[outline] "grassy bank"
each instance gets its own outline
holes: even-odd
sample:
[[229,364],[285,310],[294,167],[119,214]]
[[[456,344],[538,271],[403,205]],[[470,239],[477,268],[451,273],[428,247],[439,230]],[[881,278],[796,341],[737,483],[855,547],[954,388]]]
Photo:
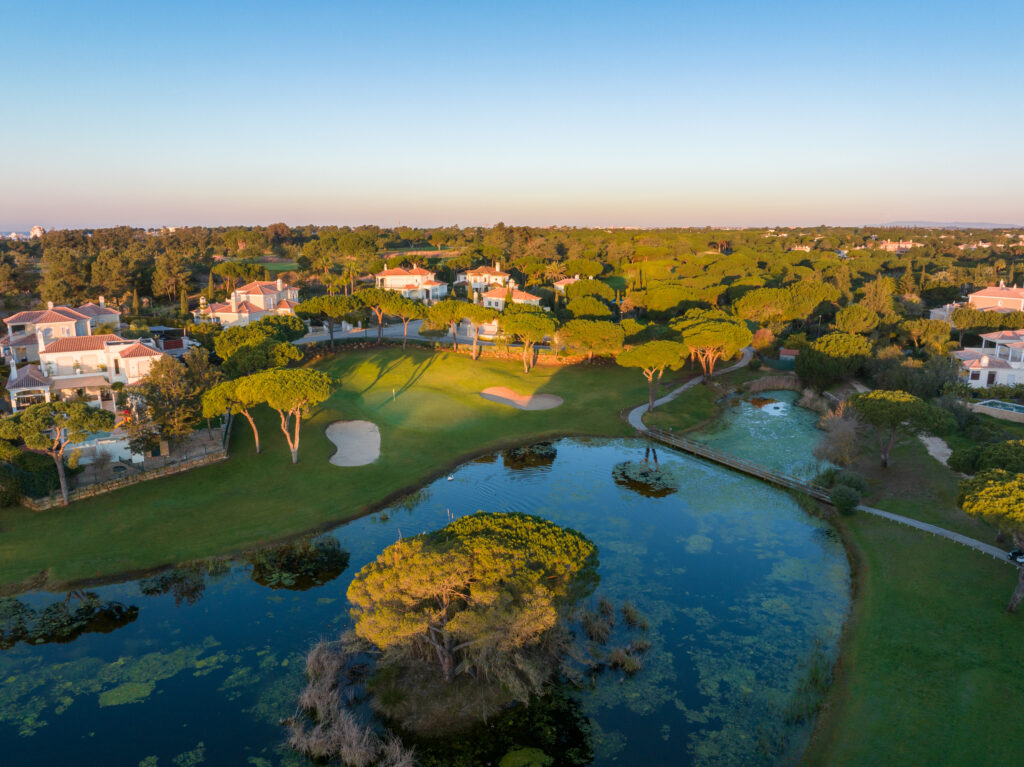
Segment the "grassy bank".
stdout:
[[925,764],[971,767],[983,764],[1016,764],[1024,747],[1024,736],[1013,701],[1017,698],[1018,648],[1024,635],[1024,617],[1004,612],[1016,575],[1011,567],[960,545],[864,514],[842,521],[847,540],[857,560],[857,592],[839,671],[803,764],[809,767],[915,766]]
[[[854,562],[856,591],[851,620],[845,635],[841,664],[804,763],[810,766],[914,765],[925,764],[964,765],[1016,763],[1024,747],[1024,730],[1017,726],[1014,699],[1019,646],[1024,635],[1024,617],[1004,612],[1016,578],[1014,568],[958,544],[862,513],[839,520]],[[905,438],[893,451],[890,468],[881,470],[875,448],[867,443],[856,468],[867,477],[871,488],[866,503],[995,543],[992,528],[965,515],[956,505],[957,476],[929,455],[917,438]]]
[[[341,354],[318,365],[341,381],[341,388],[303,424],[300,463],[292,466],[276,415],[267,410],[259,416],[264,453],[256,456],[248,424],[240,418],[233,432],[229,462],[146,483],[63,508],[35,514],[21,508],[0,510],[0,585],[45,575],[50,584],[156,567],[167,563],[216,555],[358,516],[389,495],[415,487],[467,455],[544,436],[562,434],[626,435],[633,433],[617,412],[647,399],[646,383],[637,371],[608,366],[538,367],[525,376],[518,361],[469,360],[466,356],[389,348]],[[340,468],[327,463],[335,448],[324,435],[325,426],[338,420],[366,419],[379,425],[383,455],[366,467]],[[545,392],[563,397],[565,405],[548,411],[520,411],[482,399],[478,391],[491,386],[507,386],[521,393]]]

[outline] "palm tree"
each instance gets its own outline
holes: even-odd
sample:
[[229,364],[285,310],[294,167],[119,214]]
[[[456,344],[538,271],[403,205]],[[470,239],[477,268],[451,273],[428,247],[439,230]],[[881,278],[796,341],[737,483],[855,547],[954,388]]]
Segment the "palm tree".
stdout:
[[566,269],[564,263],[560,262],[551,262],[546,266],[544,274],[547,280],[553,283],[565,277],[566,275]]

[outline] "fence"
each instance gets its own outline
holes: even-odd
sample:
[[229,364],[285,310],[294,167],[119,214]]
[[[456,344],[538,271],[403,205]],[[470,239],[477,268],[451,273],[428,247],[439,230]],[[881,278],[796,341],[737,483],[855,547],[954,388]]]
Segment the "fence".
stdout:
[[[68,500],[71,502],[99,495],[146,481],[187,471],[226,460],[228,456],[227,450],[222,448],[198,457],[191,458],[133,474],[109,481],[93,484],[83,488],[70,491]],[[45,510],[63,504],[62,495],[58,492],[42,498],[23,498],[21,504],[34,511]]]
[[717,450],[706,445],[657,428],[649,428],[647,431],[652,438],[687,452],[766,481],[778,486],[802,492],[821,501],[830,502],[829,491],[823,487],[759,465]]

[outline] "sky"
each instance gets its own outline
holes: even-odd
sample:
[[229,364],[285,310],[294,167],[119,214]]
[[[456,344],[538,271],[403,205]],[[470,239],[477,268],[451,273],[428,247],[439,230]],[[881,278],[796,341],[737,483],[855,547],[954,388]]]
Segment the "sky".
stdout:
[[855,225],[910,220],[1024,223],[1024,61],[1019,48],[1024,2],[714,0],[665,2],[387,2],[77,2],[0,0],[0,230],[132,226],[270,224],[489,225],[666,226]]

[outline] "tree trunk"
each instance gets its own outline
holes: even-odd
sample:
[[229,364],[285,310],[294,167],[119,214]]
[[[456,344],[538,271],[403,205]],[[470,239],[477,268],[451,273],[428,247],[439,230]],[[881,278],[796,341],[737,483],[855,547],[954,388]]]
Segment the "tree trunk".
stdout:
[[383,310],[381,310],[376,312],[378,323],[377,342],[379,345],[382,341],[383,321]]
[[51,453],[57,469],[62,497],[62,506],[69,506],[69,492],[65,470],[62,458],[62,452]]
[[450,323],[453,339],[453,350],[457,352],[458,350],[457,325],[456,321],[455,322]]
[[240,412],[247,418],[253,433],[255,445],[255,450],[257,454],[260,454],[260,443],[259,434],[253,418],[247,409]]
[[329,334],[330,344],[330,349],[333,351],[335,347],[334,338],[334,320],[331,318],[327,318]]
[[290,445],[291,449],[292,459],[293,464],[298,463],[298,453],[300,440],[301,412],[296,412],[295,417],[294,438]]
[[407,342],[408,324],[411,318],[403,318],[403,345],[402,347],[405,351]]
[[1018,581],[1007,608],[1007,612],[1014,613],[1021,600],[1024,599],[1024,568],[1018,568]]
[[529,373],[529,360],[528,358],[529,350],[528,346],[524,341],[523,346],[523,357],[524,373]]
[[471,354],[471,359],[475,361],[477,359],[478,349],[479,326],[474,323],[473,326],[474,330],[473,333],[473,344]]
[[655,384],[653,370],[649,374],[646,370],[644,373],[649,382],[649,406],[647,412],[652,412],[654,405]]
[[896,436],[896,429],[894,426],[890,431],[888,443],[883,445],[881,432],[879,432],[879,438],[881,454],[881,468],[888,468],[889,456],[894,445]]

